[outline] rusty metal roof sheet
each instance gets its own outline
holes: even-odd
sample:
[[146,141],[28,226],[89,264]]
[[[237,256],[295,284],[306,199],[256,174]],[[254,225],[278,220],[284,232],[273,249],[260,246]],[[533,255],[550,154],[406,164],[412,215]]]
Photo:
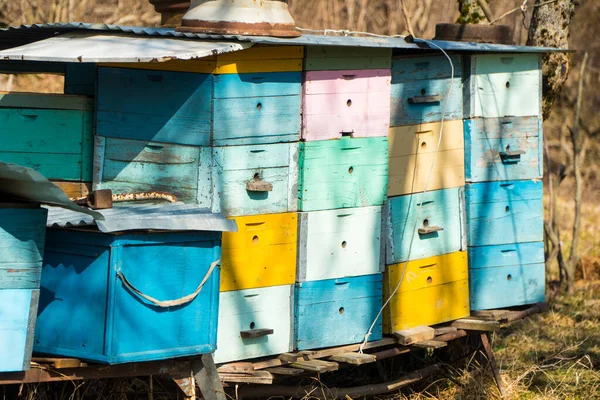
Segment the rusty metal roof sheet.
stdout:
[[[237,43],[283,45],[310,45],[393,48],[402,51],[429,51],[434,50],[425,43],[407,43],[402,37],[392,37],[321,35],[304,34],[298,38],[284,38],[253,36],[227,35],[213,35],[179,32],[172,28],[137,27],[101,24],[79,23],[61,23],[26,25],[0,30],[0,49],[6,49],[46,39],[67,33],[78,32],[84,32],[100,34],[114,34],[121,38],[128,36],[171,38],[175,41],[186,40],[207,42],[222,41]],[[431,41],[446,51],[471,52],[517,52],[538,53],[564,51],[560,49],[552,48],[476,43],[444,41]],[[110,54],[113,50],[108,49]]]
[[191,204],[177,203],[169,204],[140,204],[116,206],[111,209],[99,210],[104,219],[100,220],[93,217],[54,207],[49,207],[47,226],[52,227],[71,228],[87,226],[97,226],[101,232],[118,232],[136,230],[198,231],[208,231],[237,232],[236,221],[228,220],[220,214],[215,214],[204,208]]
[[18,165],[0,161],[0,196],[4,200],[29,202],[52,205],[68,209],[68,212],[74,215],[84,216],[88,218],[96,218],[101,219],[102,215],[94,211],[79,206],[71,201],[61,189],[48,180],[38,172],[32,169]]

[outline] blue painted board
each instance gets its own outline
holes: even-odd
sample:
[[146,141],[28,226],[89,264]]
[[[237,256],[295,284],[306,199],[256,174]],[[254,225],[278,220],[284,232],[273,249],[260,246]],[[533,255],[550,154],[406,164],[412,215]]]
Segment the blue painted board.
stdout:
[[418,80],[427,80],[453,77],[460,78],[462,73],[462,60],[460,55],[454,54],[450,55],[454,69],[454,75],[452,75],[452,69],[448,60],[443,54],[438,55],[416,56],[405,56],[392,58],[392,83],[397,83]]
[[210,145],[212,95],[213,89],[212,75],[206,74],[113,68],[99,67],[98,73],[97,118],[97,134],[101,136],[201,146]]
[[[296,293],[295,332],[296,346],[298,350],[337,346],[361,342],[368,331],[371,324],[376,321],[377,315],[382,305],[382,274],[376,274],[367,276],[306,282],[296,284]],[[381,318],[378,318],[369,340],[379,340],[382,336]]]
[[540,117],[506,117],[502,118],[484,118],[468,119],[464,121],[465,145],[465,175],[468,182],[519,180],[541,178],[543,174],[542,121]]
[[46,228],[47,210],[43,208],[0,208],[0,289],[39,289]]
[[16,372],[29,370],[32,353],[33,336],[33,332],[36,322],[36,316],[38,304],[39,293],[39,289],[0,289],[0,373],[5,372]]
[[[409,81],[396,83],[392,82],[391,97],[391,119],[390,126],[399,126],[412,125],[427,122],[436,122],[441,121],[443,114],[446,120],[462,119],[463,115],[462,98],[463,98],[462,87],[462,82],[460,78],[437,78],[439,79]],[[440,96],[439,101],[435,100],[427,100],[425,103],[420,100],[424,96]],[[449,93],[451,82],[453,90]],[[446,111],[444,115],[444,106]]]
[[[463,229],[461,221],[461,188],[452,188],[428,192],[424,195],[421,193],[410,195],[388,198],[387,232],[387,264],[392,264],[409,260],[414,260],[456,252],[461,250]],[[442,230],[430,233],[419,233],[419,228],[434,227],[442,228]]]
[[516,243],[500,245],[469,247],[468,250],[469,268],[474,269],[489,268],[511,266],[522,266],[522,265],[543,263],[545,259],[544,252],[544,242],[530,242],[528,243]]
[[493,309],[545,302],[545,263],[541,262],[536,264],[520,265],[514,265],[503,267],[472,269],[469,273],[471,310]]
[[506,244],[522,242],[538,242],[543,240],[543,185],[541,181],[513,181],[467,184],[465,189],[467,229],[467,240],[468,246],[480,246]]
[[250,73],[234,74],[214,75],[214,99],[226,99],[256,97],[283,96],[300,96],[301,92],[302,76],[301,72],[266,72],[262,73]]
[[286,96],[270,96],[218,99],[214,99],[213,134],[214,144],[218,146],[230,145],[259,144],[297,141],[300,135],[301,101],[300,95],[288,95]]
[[219,284],[219,268],[215,269],[198,296],[188,303],[176,307],[160,308],[139,297],[124,285],[116,272],[121,272],[139,291],[159,300],[174,300],[194,292],[207,273],[210,265],[220,258],[220,233],[212,232],[130,233],[119,235],[50,229],[48,233],[42,277],[39,316],[35,337],[35,350],[42,353],[75,357],[105,363],[117,363],[153,360],[195,355],[214,351],[216,344]]
[[66,63],[65,67],[64,84],[64,93],[67,94],[82,95],[95,96],[96,94],[97,67],[95,63]]
[[92,176],[93,134],[93,111],[71,109],[67,110],[18,107],[20,108],[0,108],[0,160],[33,168],[49,179],[73,181],[91,181]]

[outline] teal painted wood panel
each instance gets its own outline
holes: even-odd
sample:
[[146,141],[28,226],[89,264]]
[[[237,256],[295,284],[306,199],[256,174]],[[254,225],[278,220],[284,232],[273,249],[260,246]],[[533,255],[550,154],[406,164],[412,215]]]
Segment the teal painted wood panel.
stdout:
[[39,295],[39,289],[0,289],[0,372],[16,372],[29,370],[32,353],[32,347],[37,311]]
[[64,93],[67,94],[83,95],[96,96],[97,67],[95,63],[68,63],[65,65],[64,86]]
[[469,274],[470,280],[470,292],[471,310],[478,310],[493,309],[545,302],[545,263],[534,264],[475,269],[470,270]]
[[469,81],[470,93],[469,98],[464,98],[467,105],[466,115],[472,117],[486,117],[491,118],[507,116],[534,116],[541,115],[541,79],[542,81],[540,54],[480,54],[472,56],[470,62],[471,66]]
[[[35,337],[35,350],[41,353],[79,358],[111,364],[172,358],[214,352],[216,343],[220,270],[216,268],[207,280],[201,292],[191,301],[178,307],[158,308],[127,289],[116,273],[121,272],[141,292],[160,300],[173,300],[192,293],[207,274],[210,265],[220,258],[220,232],[127,233],[118,235],[51,229],[48,233],[42,277],[40,305]],[[72,320],[78,324],[64,324]]]
[[488,268],[511,266],[519,266],[543,263],[545,259],[544,252],[544,242],[530,242],[528,243],[515,243],[502,245],[469,247],[468,252],[469,268],[473,269]]
[[381,233],[381,206],[348,209],[320,211],[300,213],[299,218],[300,224],[299,233],[297,281],[300,282],[368,275],[380,273]]
[[[214,354],[215,363],[221,363],[251,359],[279,354],[291,351],[293,346],[293,317],[294,285],[285,285],[255,289],[224,292],[220,294],[218,335],[217,344],[217,350]],[[240,332],[254,329],[273,329],[273,334],[268,335],[257,338],[242,338]]]
[[467,184],[465,189],[466,199],[467,241],[469,246],[481,246],[505,244],[524,242],[538,242],[543,240],[543,185],[541,181],[513,181]]
[[[468,119],[464,121],[465,143],[465,163],[466,181],[473,182],[515,180],[534,179],[543,177],[542,126],[541,118],[535,117],[506,117],[502,118],[486,118]],[[524,152],[510,158],[507,154],[511,152]]]
[[[297,207],[298,143],[283,143],[279,144],[244,146],[216,147],[213,150],[214,167],[213,172],[213,212],[218,212],[230,216],[236,216],[278,213],[296,211]],[[272,184],[272,191],[259,192],[247,190],[247,183],[257,178]]]
[[212,160],[211,149],[207,147],[184,146],[142,141],[98,137],[96,141],[96,154],[98,158],[98,164],[93,187],[111,189],[116,193],[130,193],[150,191],[168,192],[176,196],[179,201],[202,204],[210,207],[212,203],[212,189],[211,176]]
[[452,75],[452,68],[448,60],[445,56],[441,55],[413,56],[408,56],[394,57],[392,61],[392,83],[396,83],[420,80],[427,80],[443,78],[461,78],[463,68],[461,55],[456,54],[450,54],[451,59],[454,67],[454,75]]
[[213,138],[214,144],[218,146],[229,145],[259,144],[297,141],[300,135],[301,101],[300,95],[285,96],[255,97],[229,99],[214,99],[214,115]]
[[354,47],[316,46],[307,46],[304,64],[304,71],[311,71],[341,70],[350,69],[361,70],[368,69],[389,69],[392,62],[392,49],[376,48]]
[[[452,253],[461,250],[463,246],[462,241],[463,228],[461,222],[461,188],[453,188],[428,192],[424,195],[416,194],[389,198],[386,224],[387,238],[386,252],[388,265]],[[423,234],[419,233],[419,229],[425,227],[440,227],[441,231]]]
[[234,74],[214,75],[214,99],[232,99],[239,98],[281,96],[300,96],[301,92],[302,72],[284,72],[278,73],[274,72],[266,73],[250,73]]
[[0,159],[5,162],[9,162],[33,168],[49,179],[73,181],[91,181],[91,169],[93,126],[93,111],[37,109],[29,108],[0,108]]
[[0,208],[0,289],[39,289],[46,228],[47,209],[41,208],[28,209],[24,208]]
[[191,145],[205,146],[210,144],[212,95],[213,89],[212,75],[206,74],[112,68],[99,67],[98,72],[97,135],[109,137]]
[[342,137],[338,140],[314,141],[300,144],[300,155],[298,185],[298,210],[303,211],[312,211],[382,205],[386,197],[388,177],[388,141],[386,137],[363,138]]
[[348,278],[305,282],[296,284],[295,339],[295,349],[302,350],[338,346],[361,342],[365,336],[373,322],[377,320],[369,340],[379,340],[382,336],[381,318],[377,319],[377,315],[382,305],[382,274],[366,276]]
[[[445,115],[445,120],[453,120],[463,118],[462,95],[462,82],[460,78],[439,78],[437,79],[408,81],[402,82],[392,82],[391,97],[391,126],[399,126],[412,125],[424,122],[436,122],[441,121],[442,115]],[[439,101],[434,100],[423,102],[419,99],[424,96],[441,96]],[[444,114],[444,106],[447,101],[446,113]],[[453,90],[449,93],[451,81]]]

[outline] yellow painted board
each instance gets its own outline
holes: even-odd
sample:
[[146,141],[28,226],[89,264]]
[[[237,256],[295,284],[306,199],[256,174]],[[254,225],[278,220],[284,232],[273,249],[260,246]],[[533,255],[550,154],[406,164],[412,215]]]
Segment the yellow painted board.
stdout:
[[284,285],[294,284],[296,279],[297,235],[297,213],[279,214],[261,215],[231,218],[237,222],[238,232],[225,232],[223,235],[221,265],[221,292]]
[[[405,276],[396,295],[391,300],[384,317],[384,332],[389,333],[422,325],[434,325],[464,317],[470,315],[468,280],[468,265],[466,252],[458,252],[409,262],[406,268]],[[405,263],[387,266],[384,276],[384,300],[388,298],[397,285],[405,265]]]
[[[434,190],[458,187],[465,185],[464,158],[464,143],[463,124],[462,120],[445,121],[441,142],[439,141],[441,124],[438,122],[399,127],[391,127],[389,133],[389,151],[388,196],[396,196],[420,192],[427,188],[427,190]],[[438,143],[440,143],[436,158],[435,154]]]
[[103,63],[98,66],[118,67],[122,68],[169,71],[222,74],[269,72],[293,72],[302,70],[302,60],[304,52],[304,46],[265,46],[263,47],[253,47],[245,50],[221,54],[216,56],[211,56],[200,59],[188,60],[174,60],[163,62],[141,63]]

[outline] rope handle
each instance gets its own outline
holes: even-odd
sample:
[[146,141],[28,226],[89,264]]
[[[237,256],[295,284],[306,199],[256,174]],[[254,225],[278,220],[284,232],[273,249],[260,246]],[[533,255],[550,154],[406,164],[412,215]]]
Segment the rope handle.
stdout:
[[215,268],[219,265],[220,261],[219,259],[211,264],[206,274],[195,291],[188,295],[175,300],[168,300],[160,301],[143,293],[132,285],[125,276],[122,271],[118,271],[117,275],[128,289],[135,294],[159,307],[164,308],[179,306],[190,302],[196,298],[201,291],[203,287],[210,277]]

